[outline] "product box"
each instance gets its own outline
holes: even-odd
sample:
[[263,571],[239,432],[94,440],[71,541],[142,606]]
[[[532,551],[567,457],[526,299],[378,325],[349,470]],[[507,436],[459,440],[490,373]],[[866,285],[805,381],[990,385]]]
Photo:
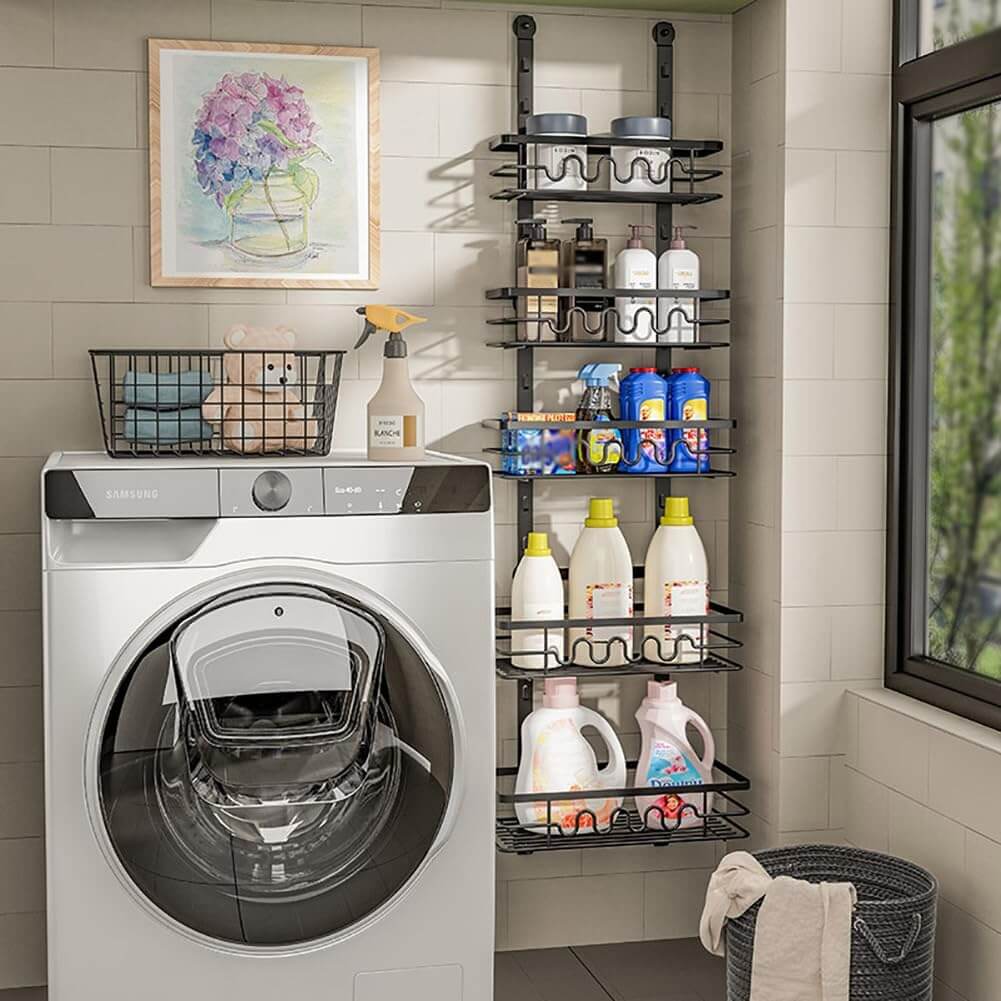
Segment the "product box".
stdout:
[[545,422],[554,426],[543,428],[505,428],[502,432],[502,471],[514,475],[563,475],[575,473],[575,429],[558,425],[574,421],[577,416],[572,412],[533,412],[508,411],[502,414],[503,421],[522,421]]

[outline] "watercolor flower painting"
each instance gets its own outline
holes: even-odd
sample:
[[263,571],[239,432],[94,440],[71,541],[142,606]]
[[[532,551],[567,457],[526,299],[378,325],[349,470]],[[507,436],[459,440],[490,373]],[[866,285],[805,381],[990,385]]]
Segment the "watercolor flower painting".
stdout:
[[303,46],[150,40],[151,194],[151,284],[184,285],[375,288],[378,284],[377,54],[374,50]]

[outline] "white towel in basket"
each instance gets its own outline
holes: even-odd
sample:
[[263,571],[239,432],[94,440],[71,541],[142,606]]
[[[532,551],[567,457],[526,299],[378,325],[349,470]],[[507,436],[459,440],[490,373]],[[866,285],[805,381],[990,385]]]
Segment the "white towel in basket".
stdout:
[[723,956],[722,935],[725,920],[738,917],[763,896],[756,923],[752,966],[751,1001],[848,1001],[851,940],[851,918],[856,899],[855,887],[849,883],[813,883],[782,876],[773,880],[753,856],[745,852],[733,852],[724,857],[710,881],[700,925],[700,938],[707,951]]

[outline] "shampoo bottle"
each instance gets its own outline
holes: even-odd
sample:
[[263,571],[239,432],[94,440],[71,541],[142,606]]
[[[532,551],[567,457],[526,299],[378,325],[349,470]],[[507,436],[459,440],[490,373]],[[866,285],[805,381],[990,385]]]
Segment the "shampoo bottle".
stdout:
[[[650,617],[683,616],[705,616],[709,610],[710,594],[706,553],[690,512],[688,497],[667,497],[659,526],[650,543],[646,554],[644,578],[644,613]],[[680,664],[699,662],[704,659],[706,626],[698,624],[690,625],[657,624],[645,626],[643,642],[643,658],[657,663]]]
[[[630,236],[625,247],[616,258],[614,272],[614,285],[616,289],[654,290],[657,286],[657,263],[655,255],[643,246],[639,231],[647,227],[630,225]],[[653,323],[656,307],[654,298],[639,294],[633,296],[616,298],[616,341],[626,343],[637,342],[654,344]]]
[[[516,570],[512,585],[511,612],[513,621],[560,620],[564,618],[564,593],[562,576],[549,548],[547,533],[529,532],[525,552]],[[564,638],[562,629],[514,629],[511,633],[512,665],[518,668],[542,670],[562,667],[564,651]]]
[[[622,804],[622,797],[602,798],[600,790],[624,787],[626,776],[626,761],[620,742],[608,721],[598,713],[580,705],[576,682],[572,677],[545,680],[543,706],[526,717],[521,727],[522,752],[515,788],[516,793],[554,793],[580,790],[581,796],[577,799],[517,803],[514,808],[520,824],[527,829],[544,833],[556,833],[556,829],[575,835],[607,828]],[[599,770],[593,748],[581,732],[584,727],[594,728],[607,746],[609,765]],[[586,792],[594,790],[600,795],[586,798]]]
[[[571,619],[630,618],[633,613],[633,585],[632,562],[629,550],[614,513],[612,500],[608,498],[592,498],[589,503],[589,514],[572,552],[569,570],[569,613]],[[632,626],[619,624],[605,627],[595,626],[569,629],[570,657],[576,665],[600,667],[618,667],[628,663],[632,655]]]
[[[675,226],[670,248],[661,254],[658,266],[658,285],[659,289],[698,290],[700,281],[700,262],[696,253],[687,247],[683,230],[698,228],[694,226]],[[657,326],[667,343],[694,343],[696,339],[696,322],[698,318],[698,300],[688,297],[659,298]]]
[[[683,793],[684,787],[711,782],[715,753],[715,745],[713,735],[704,720],[681,702],[674,682],[649,681],[646,696],[636,713],[642,740],[642,749],[636,772],[636,784],[641,787],[656,787],[664,790],[661,795],[636,796],[636,805],[648,828],[670,831],[700,825],[712,808],[713,794],[702,792]],[[688,739],[688,727],[695,729],[702,738],[703,752],[699,756]]]
[[[574,238],[561,244],[561,282],[564,287],[578,289],[604,289],[607,280],[608,266],[607,240],[594,236],[593,220],[589,218],[562,219],[564,224],[575,224],[577,228]],[[559,339],[564,340],[600,340],[604,339],[605,312],[609,304],[604,298],[581,294],[560,299],[561,314]]]
[[[554,289],[558,287],[559,277],[560,241],[547,236],[544,217],[516,221],[520,234],[515,249],[517,286],[532,289]],[[517,325],[517,340],[532,341],[556,339],[555,329],[558,319],[558,296],[541,294],[519,297],[517,304],[517,315],[524,320]]]
[[367,454],[370,461],[411,461],[423,459],[425,451],[425,405],[414,389],[409,374],[406,344],[401,334],[410,325],[426,322],[425,318],[417,317],[391,306],[371,305],[357,310],[366,317],[365,329],[355,347],[359,349],[376,329],[389,335],[384,348],[383,377],[379,388],[369,402],[367,410]]

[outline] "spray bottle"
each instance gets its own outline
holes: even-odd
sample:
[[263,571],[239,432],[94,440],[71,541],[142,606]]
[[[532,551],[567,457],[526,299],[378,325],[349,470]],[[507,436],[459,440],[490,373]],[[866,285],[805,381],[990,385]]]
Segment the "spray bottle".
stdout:
[[[621,365],[616,363],[594,363],[582,366],[577,377],[585,382],[585,389],[576,413],[576,420],[581,421],[603,422],[615,420],[612,404],[612,392],[609,383],[621,371]],[[621,432],[615,428],[603,429],[579,429],[577,437],[577,473],[607,473],[614,472],[623,455]]]
[[425,450],[425,404],[414,389],[409,374],[406,345],[401,333],[411,325],[426,322],[426,318],[417,317],[392,306],[368,305],[356,310],[366,321],[363,332],[355,347],[360,349],[371,334],[378,330],[389,335],[384,348],[383,376],[381,385],[368,404],[367,439],[367,453],[370,461],[410,461],[423,459]]

